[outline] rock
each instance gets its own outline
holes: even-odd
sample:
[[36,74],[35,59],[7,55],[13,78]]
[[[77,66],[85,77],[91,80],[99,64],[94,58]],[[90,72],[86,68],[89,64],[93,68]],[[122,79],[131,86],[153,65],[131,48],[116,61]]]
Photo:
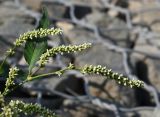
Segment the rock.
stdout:
[[4,3],[0,4],[0,19],[2,20],[6,19],[4,20],[7,20],[11,17],[22,16],[26,15],[17,8],[19,7],[14,4],[12,3],[14,2],[5,1],[7,2],[2,2]]
[[140,79],[145,81],[148,84],[154,86],[159,92],[160,90],[160,85],[159,87],[160,79],[160,74],[159,72],[160,68],[160,64],[159,60],[148,58],[141,57],[140,59],[140,55],[138,58],[133,56],[131,57],[132,65],[136,66],[135,67],[135,70],[137,74]]
[[1,46],[0,45],[0,50],[4,50],[2,51],[4,52],[12,45],[16,38],[18,38],[20,34],[22,34],[27,31],[33,29],[32,21],[34,20],[34,19],[26,15],[17,8],[19,7],[17,7],[11,2],[5,2],[1,4],[0,5],[0,34],[2,38],[3,36],[3,39],[1,39],[2,43],[0,44]]
[[[133,71],[138,77],[141,81],[142,80],[149,85],[154,86],[159,93],[160,89],[160,85],[159,87],[160,79],[159,69],[160,67],[160,63],[158,58],[156,58],[156,56],[159,57],[160,51],[156,46],[152,45],[149,43],[144,39],[138,39],[136,44],[134,50],[140,51],[152,56],[154,57],[152,58],[151,56],[151,58],[146,55],[144,55],[136,53],[132,53],[129,60],[133,68],[134,68]],[[154,102],[152,100],[152,96],[147,92],[143,90],[137,90],[137,97],[140,93],[142,98],[142,99],[139,98],[136,100],[140,101],[141,99],[141,102],[139,102],[141,106],[152,105],[154,105]],[[152,41],[155,39],[151,40]]]
[[100,2],[96,0],[92,0],[92,2],[89,0],[66,0],[64,1],[68,4],[76,5],[83,6],[97,7],[99,8],[103,7],[103,4]]
[[115,116],[113,112],[109,110],[103,109],[99,107],[89,103],[81,102],[75,102],[72,100],[66,99],[63,104],[64,108],[63,106],[64,110],[60,116],[62,117],[66,116],[64,117],[95,117],[93,116],[102,117],[106,117],[106,114],[109,117],[113,117]]
[[[112,69],[117,72],[124,73],[123,62],[122,63],[123,59],[123,58],[121,54],[114,52],[113,52],[109,50],[104,46],[100,44],[93,44],[91,48],[86,51],[82,52],[82,55],[81,53],[77,54],[76,61],[77,64],[81,66],[84,66],[86,64],[99,65],[108,66],[106,67]],[[87,39],[89,39],[88,37]]]
[[48,13],[50,18],[56,19],[69,18],[68,11],[69,11],[69,7],[65,6],[64,4],[53,2],[42,2],[42,6],[46,6]]
[[121,116],[126,117],[138,117],[136,116],[141,117],[152,117],[150,116],[159,117],[157,115],[159,114],[154,113],[153,109],[147,109],[149,110],[145,109],[147,110],[143,109],[145,110],[141,109],[143,110],[138,110],[131,112],[121,112]]
[[[152,31],[156,33],[160,33],[160,21],[156,21],[152,23],[151,26]],[[157,38],[158,41],[156,42],[159,42],[159,40]]]
[[115,17],[111,17],[107,15],[104,15],[96,24],[99,30],[100,35],[107,39],[111,40],[112,41],[117,45],[124,47],[127,47],[128,43],[128,40],[129,32],[127,28],[127,26],[124,21],[121,20]]
[[63,30],[63,34],[66,35],[72,32],[68,32],[74,28],[74,25],[70,23],[66,22],[58,21],[60,22],[58,22],[55,24]]
[[[20,34],[24,34],[23,33],[28,31],[29,30],[33,29],[33,27],[28,21],[28,24],[25,17],[19,18],[13,17],[11,18],[6,21],[5,21],[4,25],[1,25],[0,28],[0,34],[6,35],[10,35],[15,37],[19,37]],[[13,40],[12,41],[13,43]]]
[[[141,3],[137,1],[137,2],[132,1],[131,3],[130,1],[130,8],[134,14],[134,17],[132,19],[133,23],[142,23],[144,22],[150,25],[152,23],[157,20],[159,20],[159,17],[160,13],[158,9],[159,9],[156,5],[158,4],[154,1],[146,2]],[[154,9],[156,10],[151,10]],[[144,6],[146,7],[143,7]]]
[[96,9],[93,9],[92,13],[89,14],[85,16],[82,20],[83,20],[88,23],[92,25],[96,25],[96,23],[102,19],[104,15],[105,14]]
[[111,8],[108,12],[108,15],[112,17],[114,17],[118,16],[118,11],[112,9],[111,11]]
[[160,68],[160,64],[159,60],[149,59],[147,59],[146,62],[148,69],[148,78],[150,79],[148,79],[152,85],[156,87],[156,88],[160,93],[160,84],[159,86],[160,82],[160,73],[159,72]]
[[23,4],[29,8],[30,9],[38,11],[41,9],[41,4],[42,0],[33,0],[35,1],[31,0],[20,0],[21,4]]
[[[5,3],[0,6],[0,20],[1,18],[0,33],[2,35],[10,35],[14,37],[15,39],[15,37],[19,37],[20,34],[22,34],[27,31],[33,29],[32,21],[34,20],[34,19],[26,15],[21,11],[14,5],[10,3],[6,3],[5,5]],[[12,41],[13,43],[13,40]]]
[[94,10],[94,11],[86,16],[83,20],[88,23],[92,25],[96,25],[99,31],[100,35],[106,39],[110,40],[111,41],[115,44],[123,47],[127,47],[129,42],[129,34],[130,32],[128,31],[126,23],[120,19],[119,19],[116,17],[117,13],[114,13],[114,10],[109,10],[108,14],[110,15],[107,15],[97,10]]
[[[137,51],[143,52],[149,55],[155,56],[155,57],[160,55],[160,49],[155,45],[153,44],[157,44],[158,46],[159,43],[157,39],[149,39],[149,41],[146,41],[148,40],[144,38],[146,37],[141,37],[136,41],[135,45],[134,50]],[[132,54],[134,57],[141,58],[144,56],[146,56],[141,54],[135,53]],[[146,33],[147,35],[147,32]]]
[[142,4],[143,5],[141,1],[129,1],[129,9],[133,12],[134,12],[136,8],[136,10],[142,8]]
[[68,41],[69,40],[71,44],[79,44],[88,43],[92,43],[96,41],[96,39],[94,33],[92,31],[86,30],[81,27],[78,27],[78,26],[68,31],[68,34],[66,34],[66,37],[68,37]]

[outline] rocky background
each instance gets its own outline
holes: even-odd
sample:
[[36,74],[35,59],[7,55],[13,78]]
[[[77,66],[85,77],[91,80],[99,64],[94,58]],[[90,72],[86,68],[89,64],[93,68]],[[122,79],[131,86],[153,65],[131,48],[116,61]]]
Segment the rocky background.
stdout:
[[[16,98],[29,102],[38,103],[53,110],[61,117],[160,117],[160,35],[160,0],[0,0],[0,59],[4,59],[4,53],[12,44],[19,35],[27,31],[35,28],[41,16],[41,7],[46,5],[51,23],[51,27],[58,27],[62,28],[64,32],[62,36],[56,37],[50,37],[49,44],[50,47],[57,46],[63,44],[81,44],[85,42],[89,42],[93,43],[93,47],[87,51],[75,54],[66,54],[62,56],[58,55],[51,60],[46,69],[39,72],[47,72],[64,67],[71,62],[78,66],[82,66],[86,64],[101,65],[106,66],[114,71],[124,74],[130,78],[136,78],[144,81],[146,86],[142,89],[133,89],[117,85],[114,81],[109,81],[102,77],[98,76],[83,76],[79,73],[75,71],[70,71],[64,74],[61,79],[57,76],[40,80],[24,85],[22,88],[18,89],[11,95],[7,98]],[[22,52],[23,48],[17,50],[16,58],[11,58],[7,61],[12,65],[16,65],[24,70],[27,69],[27,65],[24,60]]]

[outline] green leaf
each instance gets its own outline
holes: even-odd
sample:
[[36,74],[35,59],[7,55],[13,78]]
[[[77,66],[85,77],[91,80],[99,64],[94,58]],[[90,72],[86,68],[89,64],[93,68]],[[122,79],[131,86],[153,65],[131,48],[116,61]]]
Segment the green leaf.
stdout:
[[[45,50],[46,52],[47,46],[47,39],[49,38],[45,37],[43,38],[36,38],[32,40],[27,41],[25,45],[24,52],[24,56],[26,61],[29,65],[29,72],[31,72],[33,68],[34,68],[36,63],[39,59],[40,57],[44,52]],[[42,16],[40,21],[39,22],[39,27],[38,25],[37,29],[42,28],[47,28],[49,27],[49,23],[48,14],[46,8],[43,8],[42,11]]]
[[[1,68],[0,69],[0,77],[7,78],[8,77],[9,69],[10,68],[9,64],[5,62]],[[1,61],[0,63],[1,65]]]
[[44,6],[42,9],[42,17],[40,21],[39,22],[39,27],[38,25],[37,29],[42,28],[48,28],[50,24],[48,16],[48,14],[47,10]]
[[25,58],[29,65],[29,71],[33,70],[31,69],[34,68],[35,64],[39,59],[39,58],[44,51],[46,50],[47,46],[47,45],[46,41],[34,42],[36,41],[31,41],[27,42],[27,43],[25,47],[25,51],[24,52]]

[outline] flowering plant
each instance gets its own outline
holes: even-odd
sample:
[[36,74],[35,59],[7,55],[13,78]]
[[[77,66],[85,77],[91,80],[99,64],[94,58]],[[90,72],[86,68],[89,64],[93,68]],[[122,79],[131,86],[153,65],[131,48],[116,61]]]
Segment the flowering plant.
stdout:
[[[51,57],[57,54],[69,53],[73,52],[82,51],[91,47],[92,43],[86,43],[78,45],[69,45],[67,46],[63,45],[49,49],[47,49],[47,36],[50,35],[58,35],[62,34],[62,30],[59,28],[54,28],[48,29],[49,22],[47,17],[47,13],[44,9],[42,17],[39,23],[39,25],[37,29],[32,31],[29,31],[23,34],[18,38],[16,40],[13,47],[9,49],[6,53],[6,57],[0,65],[0,72],[3,68],[4,70],[4,65],[8,57],[15,54],[15,49],[25,44],[24,53],[24,55],[25,59],[29,66],[28,69],[28,73],[26,79],[19,83],[18,86],[22,85],[27,82],[46,76],[55,74],[60,76],[67,70],[77,70],[84,74],[98,74],[104,76],[109,79],[115,80],[118,83],[124,85],[122,86],[137,87],[143,87],[143,82],[139,80],[131,80],[121,74],[116,73],[111,70],[101,66],[101,65],[96,66],[90,65],[86,65],[79,68],[77,68],[72,64],[70,63],[66,68],[56,71],[49,73],[37,75],[35,75],[36,72],[43,67],[45,67],[45,65],[48,61],[49,57]],[[50,110],[40,106],[41,105],[35,104],[28,104],[18,100],[14,101],[12,100],[8,103],[5,102],[5,96],[7,95],[17,87],[15,84],[15,80],[18,75],[20,69],[14,66],[9,69],[9,73],[5,84],[5,88],[4,91],[0,92],[0,102],[1,110],[0,117],[16,117],[22,113],[26,115],[31,115],[35,113],[37,113],[40,115],[50,117],[56,117],[56,115]],[[33,72],[33,68],[37,70]]]

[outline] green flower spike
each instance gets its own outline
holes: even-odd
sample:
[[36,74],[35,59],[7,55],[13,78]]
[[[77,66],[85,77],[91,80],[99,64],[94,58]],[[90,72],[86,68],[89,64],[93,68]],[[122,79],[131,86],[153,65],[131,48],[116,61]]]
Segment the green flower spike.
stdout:
[[87,66],[83,66],[85,67],[81,69],[82,71],[82,73],[95,74],[99,74],[103,76],[105,76],[110,79],[114,79],[117,83],[122,84],[124,86],[128,86],[132,88],[133,87],[143,87],[144,85],[144,83],[142,81],[138,80],[131,80],[121,74],[115,73],[111,71],[113,70],[109,69],[109,70],[105,67],[100,66],[102,65],[95,66],[89,65],[85,65]]
[[17,74],[19,70],[17,67],[12,67],[14,68],[10,68],[9,75],[6,82],[5,86],[6,86],[4,91],[4,95],[8,93],[6,92],[8,92],[10,87],[14,85],[14,81],[15,77],[19,74]]
[[25,115],[31,115],[35,113],[36,113],[42,116],[49,117],[56,117],[56,115],[51,111],[50,110],[40,106],[41,105],[35,104],[28,104],[21,101],[17,101],[19,100],[15,101],[11,100],[11,101],[8,106],[7,106],[3,108],[2,107],[3,113],[0,114],[4,117],[17,117],[19,113],[20,114],[24,112],[25,112]]
[[84,50],[90,47],[91,47],[91,43],[83,43],[85,44],[78,45],[74,45],[64,46],[64,45],[49,49],[48,51],[43,54],[42,55],[40,58],[39,62],[38,60],[39,66],[44,66],[48,61],[49,57],[53,56],[59,53],[61,54],[65,53],[69,53],[73,52],[80,51]]
[[15,53],[14,50],[15,49],[11,49],[7,50],[7,52],[9,55],[13,55]]
[[21,36],[17,39],[16,40],[14,43],[15,46],[20,46],[24,43],[29,39],[33,40],[31,39],[39,37],[41,38],[44,37],[48,35],[55,35],[63,33],[61,32],[63,31],[59,28],[57,28],[53,29],[55,28],[47,29],[39,28],[41,29],[30,31],[27,32],[22,35],[19,35]]
[[0,91],[0,106],[4,106],[4,102],[5,103],[3,95],[2,95]]

